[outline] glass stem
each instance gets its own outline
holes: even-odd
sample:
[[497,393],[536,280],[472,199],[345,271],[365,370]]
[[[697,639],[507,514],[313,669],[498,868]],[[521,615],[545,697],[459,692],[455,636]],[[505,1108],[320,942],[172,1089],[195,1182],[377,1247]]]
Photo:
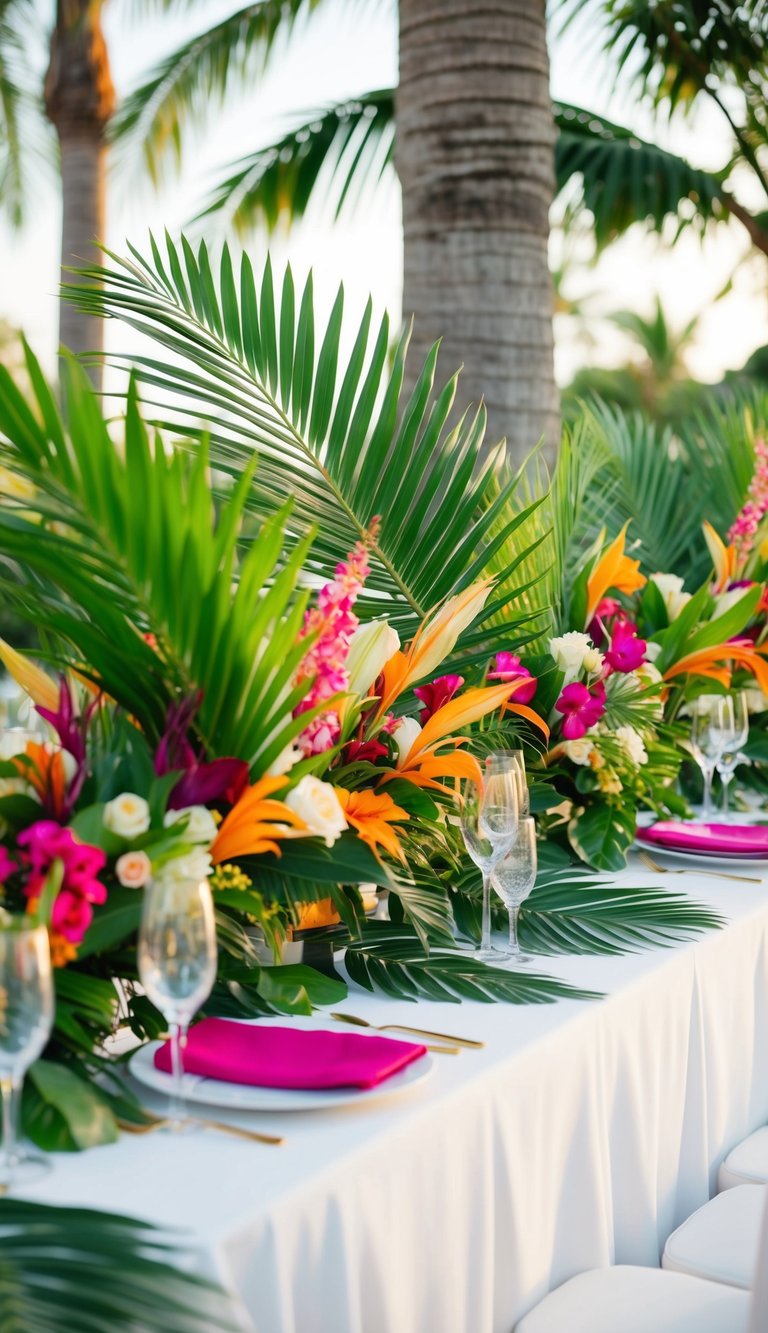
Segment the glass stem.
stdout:
[[518,925],[520,909],[520,905],[516,904],[508,909],[509,919],[509,947],[510,953],[514,956],[519,955],[520,951],[518,936]]
[[20,1098],[18,1094],[20,1085],[12,1076],[7,1076],[0,1079],[0,1101],[2,1105],[2,1142],[3,1156],[7,1164],[11,1165],[17,1160],[17,1140],[18,1114]]
[[488,871],[483,873],[482,927],[481,948],[484,951],[490,951],[491,947],[491,873]]
[[169,1111],[169,1119],[174,1127],[178,1127],[184,1121],[186,1108],[183,1080],[184,1076],[182,1051],[186,1041],[188,1024],[183,1022],[177,1022],[171,1025],[171,1049],[172,1083]]
[[723,789],[722,811],[727,814],[729,811],[729,787],[733,774],[721,772],[721,778]]
[[707,821],[711,815],[712,811],[712,788],[714,773],[714,765],[709,764],[703,767],[704,783],[704,787],[702,809],[702,820]]

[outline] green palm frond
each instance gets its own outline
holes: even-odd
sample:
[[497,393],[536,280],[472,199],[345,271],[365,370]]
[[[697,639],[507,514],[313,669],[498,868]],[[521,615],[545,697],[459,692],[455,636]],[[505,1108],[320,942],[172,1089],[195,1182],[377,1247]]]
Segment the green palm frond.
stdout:
[[590,111],[559,103],[556,107],[557,140],[555,154],[557,188],[564,191],[577,177],[578,185],[576,204],[592,214],[597,243],[601,248],[636,222],[643,222],[660,232],[668,219],[674,219],[680,227],[693,224],[702,228],[708,221],[728,218],[722,195],[722,181],[719,175],[693,167],[682,158],[640,138],[632,131]]
[[39,135],[30,125],[30,113],[40,109],[30,73],[29,56],[29,30],[38,20],[31,0],[0,0],[0,208],[13,227],[22,225],[29,188],[30,156],[40,157]]
[[229,166],[227,176],[218,183],[197,219],[219,218],[241,235],[261,222],[271,231],[285,215],[292,220],[303,216],[312,197],[318,192],[321,173],[326,184],[323,203],[338,217],[345,205],[359,199],[367,184],[379,182],[391,163],[394,138],[394,91],[387,89],[365,94],[314,114],[275,142]]
[[8,1198],[0,1200],[0,1325],[5,1333],[60,1333],[63,1329],[77,1327],[85,1333],[141,1329],[150,1333],[224,1333],[237,1327],[228,1295],[217,1286],[175,1265],[185,1244],[139,1220],[84,1208],[58,1207]]
[[[496,489],[494,472],[501,445],[479,462],[486,417],[483,406],[451,423],[458,375],[433,394],[438,346],[432,348],[409,398],[402,394],[408,333],[399,340],[390,364],[388,319],[385,315],[374,334],[370,301],[345,362],[341,357],[343,294],[340,290],[324,332],[316,328],[311,274],[299,296],[289,267],[278,290],[268,261],[259,285],[244,253],[237,281],[228,249],[224,248],[217,282],[204,243],[196,256],[184,238],[178,248],[168,238],[165,259],[153,242],[151,259],[110,257],[114,266],[85,272],[94,284],[67,287],[67,296],[83,309],[119,319],[155,340],[159,354],[123,358],[136,367],[145,403],[151,390],[161,391],[164,415],[158,424],[195,446],[201,433],[196,419],[207,418],[212,464],[238,478],[256,450],[259,457],[259,475],[246,500],[251,510],[264,520],[292,501],[289,539],[318,529],[312,553],[320,573],[326,573],[368,532],[375,517],[381,518],[380,533],[370,544],[371,574],[355,609],[363,618],[387,614],[405,642],[428,610],[489,571],[489,562],[540,501],[510,510],[518,486],[514,477]],[[514,576],[525,552],[518,552],[497,571],[500,582],[486,609],[486,619],[506,607],[510,641],[528,623],[529,613],[511,610],[518,594]],[[482,656],[483,631],[475,629],[462,641]]]
[[[690,458],[691,475],[702,497],[703,514],[724,538],[745,500],[754,469],[754,439],[768,430],[768,392],[757,390],[752,392],[737,392],[720,403],[716,402],[695,418],[681,423],[679,433]],[[700,541],[704,573],[711,567],[710,559]]]
[[[24,504],[0,507],[0,554],[5,562],[0,584],[24,614],[69,645],[75,660],[87,663],[107,692],[137,719],[150,742],[162,734],[171,698],[204,691],[196,726],[210,755],[237,755],[264,768],[301,728],[301,719],[285,721],[304,690],[288,684],[306,647],[298,638],[306,598],[294,594],[309,539],[298,542],[286,560],[282,551],[288,511],[277,510],[262,526],[240,561],[237,541],[254,460],[216,516],[212,510],[205,445],[194,460],[151,446],[130,390],[122,455],[114,448],[94,394],[81,370],[72,366],[67,377],[67,426],[63,421],[33,355],[27,353],[27,365],[34,387],[33,411],[3,367],[0,374],[0,460],[36,490]],[[143,639],[147,633],[156,637],[157,650]]]

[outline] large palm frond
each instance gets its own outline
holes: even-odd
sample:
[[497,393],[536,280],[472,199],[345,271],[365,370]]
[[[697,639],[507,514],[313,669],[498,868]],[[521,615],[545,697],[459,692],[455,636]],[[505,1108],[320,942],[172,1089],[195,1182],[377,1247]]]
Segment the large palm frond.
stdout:
[[37,14],[31,0],[0,0],[0,208],[14,227],[20,225],[23,219],[28,192],[29,158],[31,154],[39,156],[39,135],[30,128],[30,114],[40,110],[30,74],[29,49],[30,28],[37,23]]
[[237,1327],[228,1295],[220,1288],[173,1264],[179,1247],[173,1238],[140,1221],[119,1215],[82,1208],[50,1206],[16,1199],[0,1199],[0,1326],[5,1333],[59,1333],[64,1329],[77,1327],[85,1333],[140,1329],[153,1333],[224,1333]]
[[[152,390],[161,390],[164,415],[159,424],[193,444],[200,439],[199,417],[207,418],[212,463],[238,477],[256,451],[260,458],[258,477],[246,501],[262,519],[274,515],[291,498],[290,539],[318,528],[312,555],[325,573],[381,518],[370,546],[372,572],[355,608],[364,618],[387,613],[404,640],[410,638],[426,612],[488,571],[492,557],[529,515],[530,506],[507,512],[518,483],[513,478],[495,490],[494,471],[500,447],[478,462],[486,419],[483,406],[450,423],[458,375],[433,394],[438,347],[434,345],[407,400],[402,392],[408,335],[398,341],[391,364],[387,316],[372,335],[372,307],[369,301],[346,362],[341,359],[343,294],[340,290],[324,332],[316,329],[311,274],[299,297],[289,268],[276,291],[269,260],[257,285],[248,255],[242,255],[238,283],[228,249],[224,249],[216,281],[204,243],[196,256],[184,238],[178,248],[168,238],[165,259],[153,241],[150,260],[133,251],[133,261],[111,256],[111,267],[85,271],[94,284],[68,287],[67,295],[82,308],[120,319],[156,341],[160,354],[125,357],[137,370],[145,403]],[[486,609],[486,618],[506,607],[511,637],[525,625],[528,616],[510,610],[517,594],[513,577],[524,553],[518,552],[497,572],[500,584]],[[483,645],[482,627],[464,637],[464,648]]]

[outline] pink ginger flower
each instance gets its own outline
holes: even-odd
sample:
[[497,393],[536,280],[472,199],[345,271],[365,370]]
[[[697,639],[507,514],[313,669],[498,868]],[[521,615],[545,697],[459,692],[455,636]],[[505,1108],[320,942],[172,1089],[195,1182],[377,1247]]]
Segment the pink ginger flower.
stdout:
[[605,655],[605,660],[613,671],[624,673],[635,671],[646,659],[647,642],[638,636],[637,625],[627,620],[617,620],[612,629],[610,646]]
[[[367,546],[364,542],[357,542],[347,561],[337,565],[334,579],[319,590],[317,605],[306,612],[301,637],[317,634],[301,664],[296,679],[296,684],[313,677],[311,690],[296,707],[294,715],[298,716],[345,690],[348,684],[346,661],[352,636],[360,623],[352,608],[370,571]],[[337,743],[341,731],[338,713],[330,709],[314,717],[299,736],[298,744],[305,756],[327,752]]]
[[605,686],[599,680],[590,691],[584,684],[577,682],[571,683],[565,687],[555,705],[556,710],[564,715],[562,730],[563,737],[567,740],[581,739],[588,730],[598,722],[605,712]]
[[511,681],[526,679],[529,683],[522,686],[514,695],[514,702],[526,704],[532,700],[537,690],[538,682],[534,676],[523,666],[518,655],[503,651],[496,654],[494,670],[488,673],[488,680]]
[[751,552],[756,534],[762,520],[768,511],[768,444],[761,436],[755,440],[755,466],[746,501],[728,533],[728,541],[736,548],[737,565],[742,565]]
[[424,705],[419,716],[423,726],[435,712],[452,698],[464,684],[464,678],[455,674],[448,674],[414,689],[414,694]]
[[97,877],[106,864],[106,856],[101,849],[77,841],[70,830],[51,820],[41,820],[19,833],[17,841],[22,850],[21,861],[28,874],[24,892],[29,900],[39,898],[52,865],[57,859],[64,866],[62,883],[52,909],[51,929],[73,945],[81,942],[91,922],[93,914],[92,905],[105,903],[107,896],[107,888]]

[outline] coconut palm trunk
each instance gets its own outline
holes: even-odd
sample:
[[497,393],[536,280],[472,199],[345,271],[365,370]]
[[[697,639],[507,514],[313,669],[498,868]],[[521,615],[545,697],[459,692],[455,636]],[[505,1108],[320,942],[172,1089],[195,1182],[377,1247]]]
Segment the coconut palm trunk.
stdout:
[[507,436],[510,461],[520,461],[543,434],[553,450],[558,432],[558,405],[553,366],[552,292],[548,266],[549,210],[554,191],[553,147],[555,138],[546,39],[545,0],[400,0],[400,84],[397,95],[396,163],[403,189],[404,270],[404,315],[415,315],[413,363],[418,366],[432,340],[443,337],[444,365],[463,364],[462,399],[484,397],[489,415],[488,441]]
[[[101,27],[99,0],[57,0],[56,22],[52,37],[50,62],[45,84],[45,107],[59,138],[62,182],[62,267],[78,266],[97,261],[96,241],[105,239],[106,127],[114,108],[115,100],[106,44]],[[69,302],[60,303],[60,343],[75,354],[103,351],[103,322],[100,318],[82,313]],[[100,379],[101,367],[92,369],[93,379]],[[66,280],[73,281],[72,274],[64,274]]]

